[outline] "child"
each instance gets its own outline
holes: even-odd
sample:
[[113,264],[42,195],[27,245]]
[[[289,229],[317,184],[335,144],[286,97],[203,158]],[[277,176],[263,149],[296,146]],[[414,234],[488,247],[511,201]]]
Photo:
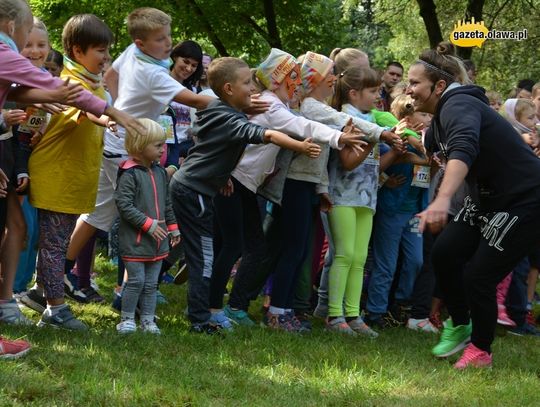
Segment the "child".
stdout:
[[[94,207],[103,143],[103,126],[107,121],[107,117],[98,117],[75,108],[71,108],[53,117],[43,137],[34,149],[30,158],[29,167],[32,184],[30,191],[30,203],[39,211],[39,256],[37,270],[37,283],[44,288],[47,305],[38,326],[50,325],[75,330],[87,330],[86,325],[75,318],[64,301],[63,265],[67,246],[78,216]],[[112,31],[98,18],[90,13],[71,17],[64,27],[62,38],[65,54],[63,76],[79,83],[90,92],[104,100],[105,94],[101,79],[101,70],[103,65],[109,58],[108,48],[113,38]]]
[[[96,114],[108,113],[116,117],[117,121],[130,126],[138,126],[130,121],[130,117],[110,108],[86,91],[81,92],[81,87],[77,84],[70,84],[53,78],[32,65],[28,60],[18,54],[18,50],[23,48],[27,41],[28,34],[32,28],[33,22],[31,10],[26,2],[21,0],[0,0],[0,57],[2,61],[0,65],[0,106],[2,108],[7,97],[20,102],[35,103],[57,102],[77,105]],[[28,352],[30,345],[25,341],[10,341],[0,337],[0,358],[12,358],[21,356]],[[7,276],[3,275],[4,279],[0,285],[0,299],[10,301],[12,294],[12,286],[6,282]],[[0,199],[0,235],[3,235],[5,222],[7,215],[7,207],[4,199]],[[5,193],[8,186],[9,179],[0,169],[0,198],[5,198]],[[12,82],[24,86],[12,90]]]
[[[357,155],[346,148],[339,152],[339,157],[333,156],[329,165],[330,188],[329,194],[334,206],[329,214],[330,227],[335,248],[335,258],[329,272],[329,307],[327,329],[352,335],[358,334],[373,338],[378,337],[377,333],[367,326],[360,316],[360,297],[362,292],[363,270],[366,261],[374,214],[376,209],[379,174],[379,146],[371,144],[363,154]],[[337,79],[336,90],[332,103],[333,107],[350,115],[366,120],[373,121],[373,116],[369,113],[374,107],[379,94],[381,81],[377,72],[369,68],[360,68],[351,66]]]
[[[19,173],[17,177],[20,183],[18,190],[19,195],[25,193],[29,181],[27,176],[28,170],[28,161],[31,151],[31,146],[37,144],[49,121],[50,115],[41,109],[29,106],[26,110],[26,120],[14,130],[14,134],[19,141]],[[26,196],[22,200],[22,209],[27,229],[25,248],[21,253],[18,260],[18,265],[13,289],[14,293],[18,293],[21,302],[25,296],[19,293],[25,292],[35,270],[37,254],[38,228],[37,211],[30,205]],[[25,47],[20,54],[29,59],[32,64],[42,70],[50,48],[47,30],[44,24],[38,19],[34,17],[34,25]],[[10,211],[10,219],[13,215],[19,211]],[[11,254],[17,250],[10,250]]]
[[494,109],[497,113],[500,109],[502,105],[502,96],[499,92],[493,91],[487,91],[486,94],[487,99],[488,97],[490,107]]
[[244,61],[236,58],[225,57],[214,60],[209,66],[208,75],[211,88],[221,98],[212,102],[206,110],[198,112],[194,132],[198,140],[181,167],[173,176],[170,188],[176,216],[181,225],[185,248],[187,267],[189,271],[188,310],[193,332],[214,334],[220,327],[209,322],[210,318],[209,303],[209,287],[213,263],[213,215],[212,198],[223,188],[227,186],[231,172],[239,161],[247,144],[270,142],[310,155],[317,156],[320,150],[318,146],[305,141],[301,142],[294,140],[283,134],[248,122],[247,118],[241,111],[249,106],[252,88],[250,69]]
[[[249,303],[245,280],[250,279],[264,256],[265,248],[262,226],[256,194],[258,189],[274,170],[276,157],[281,148],[273,144],[249,145],[243,156],[232,173],[231,180],[235,186],[231,196],[215,196],[214,201],[216,218],[223,241],[223,247],[218,251],[211,284],[211,306],[214,319],[221,310],[225,288],[232,266],[241,254],[242,261],[236,275],[228,306],[225,310],[225,315],[239,323],[249,323],[246,313]],[[262,126],[272,128],[302,139],[312,136],[315,141],[337,148],[347,144],[358,148],[362,143],[359,134],[346,133],[306,119],[291,112],[286,106],[294,97],[301,82],[299,68],[295,58],[291,55],[278,49],[272,49],[269,55],[257,68],[256,76],[263,90],[260,98],[271,103],[270,109],[265,113],[253,116],[250,121]],[[315,183],[309,183],[309,190],[315,191]]]
[[[399,121],[406,119],[409,126],[414,127],[416,124],[424,122],[429,114],[422,112],[415,112],[412,99],[406,95],[399,95],[394,100],[390,106],[391,112]],[[423,153],[425,150],[422,141],[421,135],[411,131],[404,131],[404,137],[406,137],[408,143],[416,150]]]
[[535,106],[536,123],[538,124],[540,121],[540,81],[533,86],[532,91],[531,97],[533,102]]
[[511,123],[514,128],[521,136],[525,142],[533,148],[537,147],[539,143],[538,135],[535,128],[535,119],[536,108],[533,102],[529,99],[520,98],[518,99],[507,99],[501,109],[502,115]]
[[45,61],[44,65],[45,69],[55,77],[59,77],[63,69],[63,55],[55,49],[50,49],[49,53]]
[[140,119],[146,131],[139,134],[127,133],[125,143],[126,149],[131,158],[121,164],[119,170],[115,200],[120,216],[120,227],[119,231],[120,253],[125,264],[128,276],[122,298],[121,322],[117,326],[117,331],[123,334],[136,332],[135,315],[135,307],[140,303],[140,322],[142,331],[160,335],[160,331],[154,321],[155,315],[157,285],[162,260],[167,256],[169,245],[167,235],[171,234],[171,243],[173,247],[181,240],[169,199],[167,188],[167,173],[158,163],[164,150],[165,132],[159,124],[149,119]]
[[[107,83],[116,107],[140,118],[149,118],[156,121],[170,102],[174,101],[201,109],[214,98],[195,94],[170,76],[171,30],[171,17],[162,11],[154,8],[138,8],[127,17],[127,30],[133,42],[115,61],[104,77]],[[108,232],[117,216],[117,211],[113,196],[116,183],[117,170],[120,163],[128,158],[124,146],[124,131],[120,128],[116,134],[110,131],[105,132],[103,157],[99,177],[99,183],[95,206],[79,218],[69,244],[66,258],[65,273],[66,290],[73,292],[80,289],[91,290],[90,282],[86,281],[86,287],[80,287],[77,277],[71,272],[76,258],[81,250],[98,229]]]

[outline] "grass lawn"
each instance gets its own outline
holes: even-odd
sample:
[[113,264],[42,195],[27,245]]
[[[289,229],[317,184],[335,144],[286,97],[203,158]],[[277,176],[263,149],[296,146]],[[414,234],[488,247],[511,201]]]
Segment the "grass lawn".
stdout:
[[[107,305],[72,305],[73,311],[93,328],[87,333],[76,333],[46,328],[1,326],[1,333],[10,338],[24,337],[33,344],[33,350],[23,359],[0,362],[0,406],[288,406],[527,406],[540,406],[540,343],[537,338],[524,338],[501,334],[494,343],[494,368],[489,370],[454,371],[451,366],[457,356],[448,361],[434,360],[429,351],[438,339],[432,335],[412,332],[402,328],[387,329],[375,340],[344,337],[324,332],[322,322],[315,322],[313,334],[296,336],[261,328],[239,329],[223,338],[188,333],[188,324],[183,315],[185,304],[185,287],[167,285],[161,287],[171,304],[159,307],[161,337],[139,333],[129,336],[119,336],[114,329],[119,317]],[[112,292],[114,272],[110,271],[98,281],[104,294]],[[38,315],[29,311],[27,315],[37,322]],[[107,264],[100,260],[97,267],[105,270]]]

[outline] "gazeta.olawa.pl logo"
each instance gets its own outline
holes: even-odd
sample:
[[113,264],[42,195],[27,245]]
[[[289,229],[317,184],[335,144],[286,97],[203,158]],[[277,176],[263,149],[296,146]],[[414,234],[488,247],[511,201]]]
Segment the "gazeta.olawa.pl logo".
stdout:
[[510,40],[521,41],[527,39],[527,29],[516,31],[489,30],[485,25],[483,20],[482,22],[475,22],[474,16],[469,23],[464,20],[459,21],[455,24],[454,29],[450,34],[450,42],[461,47],[476,47],[480,48],[486,40]]

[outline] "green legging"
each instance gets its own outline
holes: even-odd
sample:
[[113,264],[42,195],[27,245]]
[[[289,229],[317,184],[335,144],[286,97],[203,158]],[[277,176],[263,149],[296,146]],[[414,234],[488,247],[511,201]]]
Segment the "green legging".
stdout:
[[364,266],[366,261],[373,220],[374,213],[371,209],[363,207],[335,206],[329,214],[330,227],[335,247],[335,254],[333,263],[329,271],[329,317],[356,317],[360,315],[360,303],[363,281]]

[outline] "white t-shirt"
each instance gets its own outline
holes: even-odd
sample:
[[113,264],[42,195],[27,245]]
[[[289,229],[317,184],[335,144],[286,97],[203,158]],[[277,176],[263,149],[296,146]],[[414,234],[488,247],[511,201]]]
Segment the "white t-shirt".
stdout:
[[[170,72],[164,67],[138,60],[134,53],[136,45],[132,44],[114,61],[112,67],[119,74],[118,91],[118,96],[113,106],[137,118],[146,118],[157,120],[168,104],[173,100],[176,95],[186,88],[170,76]],[[105,150],[117,154],[126,154],[124,143],[124,129],[119,127],[117,136],[106,130],[105,135]]]

